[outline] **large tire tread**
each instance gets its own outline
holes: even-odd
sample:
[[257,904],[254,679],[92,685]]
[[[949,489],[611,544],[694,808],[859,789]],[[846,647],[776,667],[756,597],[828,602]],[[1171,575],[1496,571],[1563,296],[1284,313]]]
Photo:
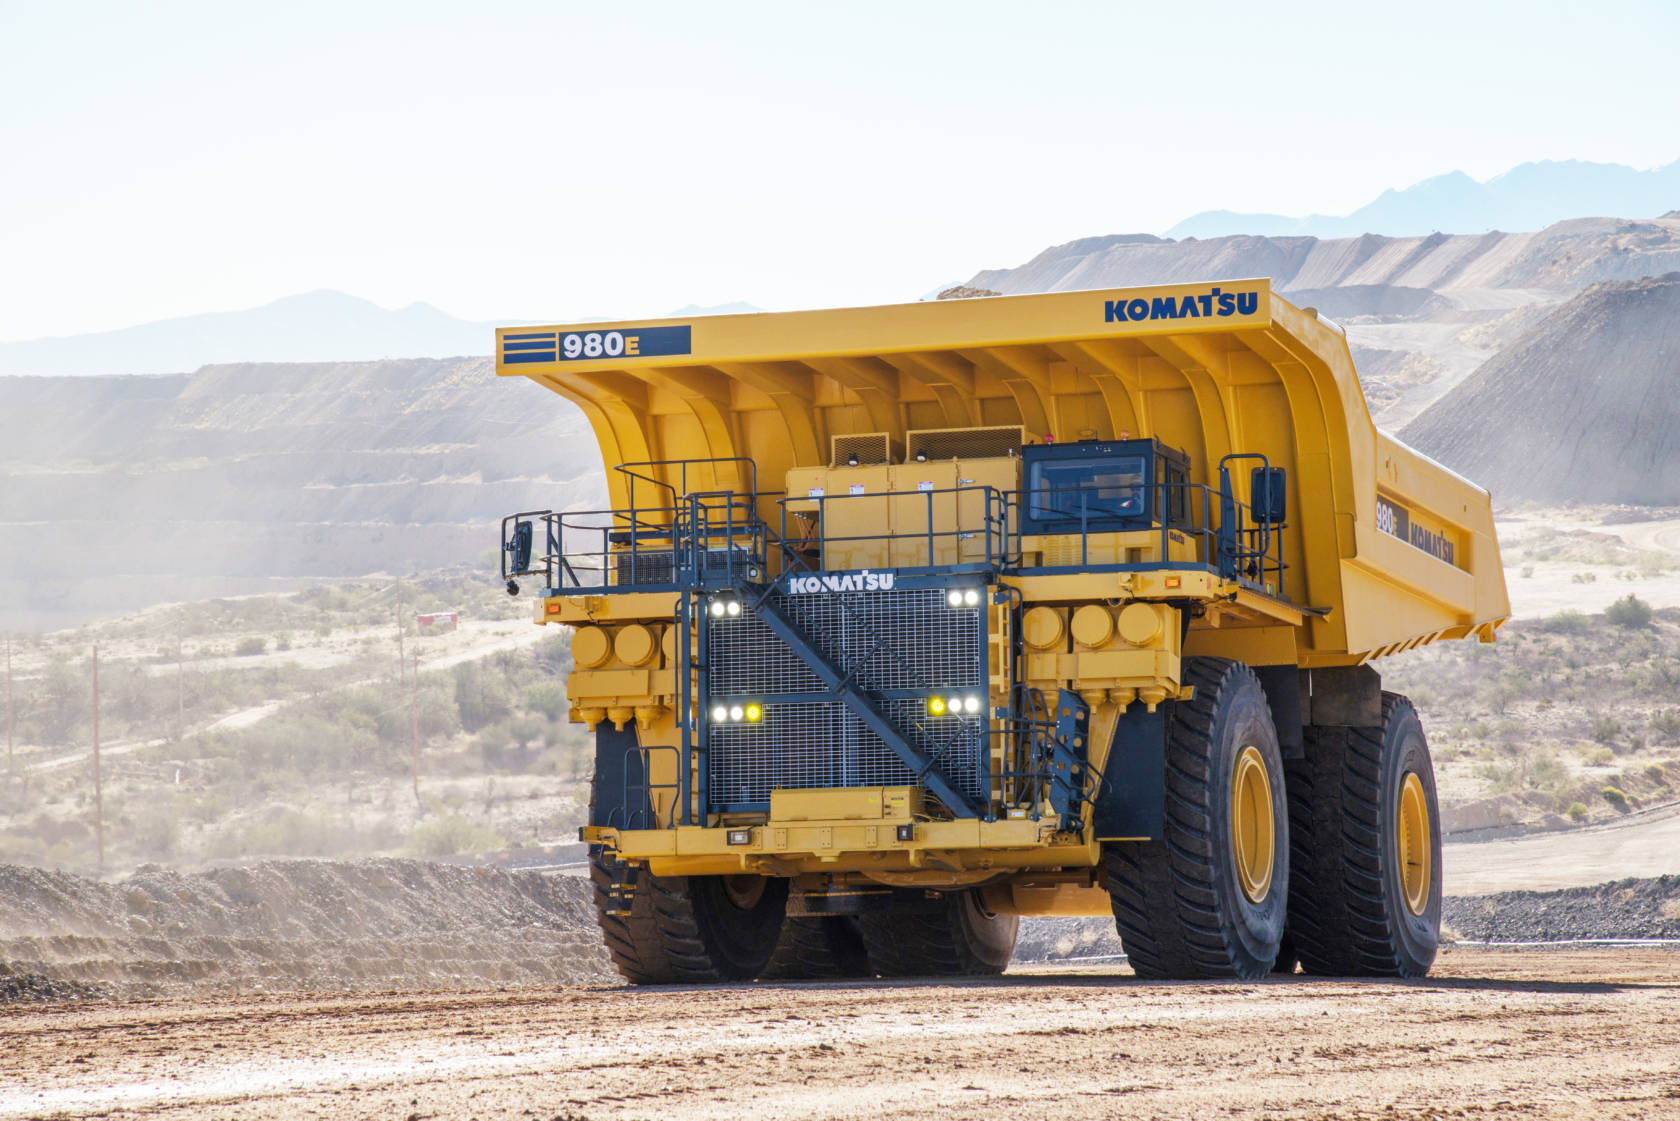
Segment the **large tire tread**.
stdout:
[[769,965],[760,976],[765,980],[802,980],[858,978],[873,975],[857,919],[851,916],[803,916],[787,918]]
[[[629,915],[611,913],[620,906],[613,893],[614,861],[606,855],[593,855],[589,863],[598,923],[607,949],[617,971],[631,984],[705,984],[752,979],[763,966],[763,958],[756,967],[732,961],[719,945],[716,934],[709,935],[703,910],[706,887],[700,879],[688,877],[656,877],[643,870],[636,871]],[[786,881],[773,881],[785,897]]]
[[[1210,742],[1222,696],[1248,679],[1258,691],[1260,683],[1246,666],[1225,658],[1197,657],[1184,659],[1184,682],[1196,689],[1191,701],[1172,702],[1167,722],[1165,819],[1162,841],[1112,843],[1104,846],[1103,869],[1120,937],[1134,972],[1147,979],[1255,978],[1270,970],[1274,961],[1232,936],[1228,916],[1222,914],[1216,862],[1226,856],[1215,852],[1219,831],[1210,813],[1214,808],[1214,753]],[[1287,864],[1280,859],[1274,892],[1286,890]]]
[[871,970],[885,977],[1000,975],[1008,967],[1018,930],[1018,918],[1008,915],[987,915],[979,905],[975,891],[947,893],[942,906],[931,911],[873,913],[860,916],[859,926]]
[[[1403,733],[1402,722],[1417,720],[1410,700],[1386,691],[1382,696],[1382,727],[1308,728],[1305,758],[1286,762],[1286,786],[1289,800],[1292,882],[1289,917],[1289,934],[1305,973],[1336,976],[1421,976],[1433,961],[1434,945],[1408,945],[1397,929],[1404,904],[1385,889],[1385,816],[1383,782],[1386,752],[1402,749],[1394,738]],[[1438,927],[1440,868],[1438,846],[1434,855],[1434,922]],[[1431,819],[1438,832],[1438,810],[1431,806]],[[1337,742],[1346,734],[1346,750]]]

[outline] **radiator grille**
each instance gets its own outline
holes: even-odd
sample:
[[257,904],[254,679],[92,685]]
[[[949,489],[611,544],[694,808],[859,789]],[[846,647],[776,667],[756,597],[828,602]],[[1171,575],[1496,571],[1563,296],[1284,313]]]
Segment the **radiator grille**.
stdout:
[[915,458],[919,452],[931,460],[989,458],[1021,455],[1024,429],[1018,425],[981,428],[914,430],[907,434],[910,457]]
[[831,437],[831,467],[841,467],[849,465],[851,456],[855,455],[858,461],[857,465],[879,465],[891,462],[896,443],[888,433],[867,433]]
[[[840,702],[771,704],[767,704],[762,723],[718,725],[710,735],[709,799],[714,812],[725,807],[766,808],[773,790],[873,786],[915,786],[917,778],[889,748]],[[989,795],[986,722],[980,718],[928,718],[923,699],[887,701],[886,715],[918,750],[931,757],[950,785],[976,801],[985,802]]]
[[[982,803],[989,797],[987,722],[981,718],[927,717],[926,696],[939,690],[984,690],[984,618],[979,607],[950,608],[943,587],[875,591],[801,594],[776,593],[775,604],[822,653],[867,692],[914,691],[917,695],[880,701],[887,719],[920,751],[932,758],[951,786]],[[740,617],[708,620],[708,692],[711,697],[762,698],[766,707],[762,724],[714,724],[709,731],[709,800],[711,809],[767,807],[771,790],[916,784],[910,769],[839,700],[802,698],[777,704],[777,695],[827,693],[820,679],[753,612],[749,602]]]
[[[979,607],[950,608],[940,587],[848,593],[792,595],[778,592],[774,601],[828,660],[844,669],[852,669],[861,657],[874,651],[853,678],[867,691],[974,687],[980,684],[981,624]],[[740,617],[709,621],[709,691],[712,696],[752,696],[823,691],[821,680],[753,614],[749,605]]]
[[[615,585],[620,587],[640,585],[662,585],[676,582],[675,553],[649,549],[636,552],[622,551],[612,554],[616,575]],[[753,564],[752,552],[744,546],[706,548],[700,554],[702,576],[707,578],[730,574],[744,575]]]

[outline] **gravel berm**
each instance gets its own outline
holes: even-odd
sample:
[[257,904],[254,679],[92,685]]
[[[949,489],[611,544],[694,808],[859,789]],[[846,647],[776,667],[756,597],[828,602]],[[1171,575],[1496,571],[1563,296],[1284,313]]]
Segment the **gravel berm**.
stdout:
[[34,868],[0,864],[0,1001],[254,992],[485,988],[605,982],[614,978],[597,932],[587,881],[574,877],[393,859],[348,861],[279,861],[193,873],[145,869],[115,883]]

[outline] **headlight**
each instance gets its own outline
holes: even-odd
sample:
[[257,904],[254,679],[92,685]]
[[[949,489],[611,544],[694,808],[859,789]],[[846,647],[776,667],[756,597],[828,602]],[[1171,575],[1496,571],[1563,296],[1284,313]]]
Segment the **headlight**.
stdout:
[[963,602],[963,593],[961,589],[954,588],[949,590],[946,597],[946,601],[949,606],[954,608],[962,606]]
[[728,719],[729,711],[727,706],[721,705],[717,705],[711,711],[712,720],[715,722],[722,722]]
[[729,718],[733,721],[739,721],[743,719],[744,715],[744,711],[743,707],[739,705],[735,705],[730,708],[729,713]]
[[963,604],[970,607],[977,606],[980,601],[980,592],[976,589],[970,588],[963,592]]
[[709,606],[710,613],[713,617],[720,618],[724,616],[726,608],[724,602],[720,599],[714,599]]
[[731,617],[739,616],[741,613],[741,603],[737,600],[732,599],[726,602],[726,612]]
[[963,703],[963,708],[966,713],[975,714],[979,712],[981,708],[981,699],[977,696],[968,696]]

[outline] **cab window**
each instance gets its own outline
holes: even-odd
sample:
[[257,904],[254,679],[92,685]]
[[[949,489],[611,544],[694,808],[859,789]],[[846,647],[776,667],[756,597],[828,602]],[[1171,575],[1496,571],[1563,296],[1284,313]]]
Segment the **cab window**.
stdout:
[[1040,461],[1031,465],[1028,483],[1029,517],[1040,520],[1068,519],[1078,521],[1083,514],[1087,521],[1118,518],[1131,520],[1148,514],[1144,457],[1138,456],[1102,456],[1086,460],[1072,459]]

